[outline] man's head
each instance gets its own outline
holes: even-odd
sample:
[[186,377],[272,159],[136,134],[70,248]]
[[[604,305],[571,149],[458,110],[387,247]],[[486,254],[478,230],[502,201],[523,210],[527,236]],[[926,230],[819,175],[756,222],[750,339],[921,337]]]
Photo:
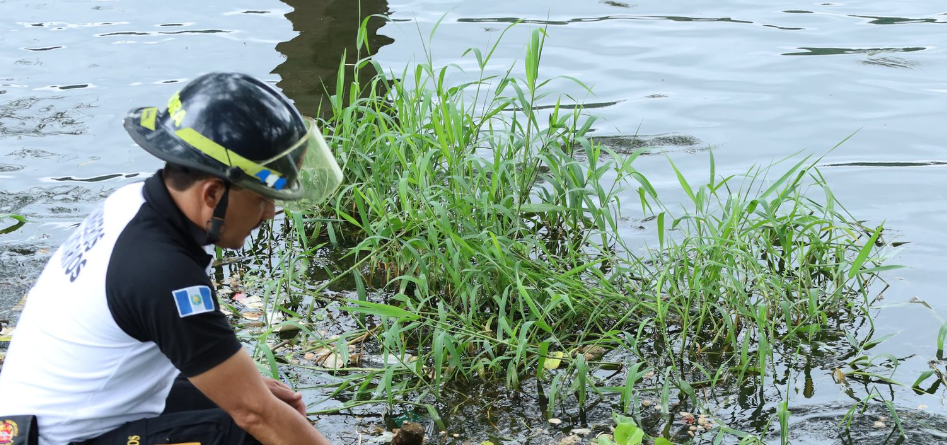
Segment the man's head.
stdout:
[[235,73],[211,73],[194,79],[171,97],[166,108],[149,107],[132,110],[125,120],[125,128],[138,144],[171,166],[165,178],[171,190],[199,188],[204,196],[199,199],[209,202],[211,210],[207,225],[208,241],[224,247],[234,247],[235,239],[224,240],[241,235],[239,246],[249,231],[242,235],[244,226],[251,229],[273,214],[274,200],[320,202],[330,195],[341,182],[341,172],[313,121],[302,116],[282,94],[269,84],[247,75]]
[[272,219],[275,215],[275,205],[273,200],[238,186],[232,185],[228,189],[224,181],[211,175],[172,164],[167,164],[162,171],[164,181],[174,201],[186,216],[206,230],[210,230],[214,216],[214,212],[226,192],[229,197],[222,223],[218,230],[218,236],[214,244],[220,247],[234,249],[242,247],[250,233],[266,220]]

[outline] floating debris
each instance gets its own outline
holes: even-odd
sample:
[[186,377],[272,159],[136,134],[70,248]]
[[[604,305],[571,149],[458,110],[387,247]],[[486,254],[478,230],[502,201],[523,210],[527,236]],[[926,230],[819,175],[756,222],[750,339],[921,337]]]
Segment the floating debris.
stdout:
[[419,424],[405,421],[402,426],[395,434],[391,442],[391,445],[422,445],[424,441],[424,428]]
[[585,345],[577,348],[577,352],[582,354],[585,360],[588,361],[600,360],[603,356],[606,351],[602,346]]
[[250,320],[255,320],[253,321],[260,320],[263,316],[263,315],[262,311],[258,311],[254,310],[252,311],[248,311],[241,313],[241,317]]

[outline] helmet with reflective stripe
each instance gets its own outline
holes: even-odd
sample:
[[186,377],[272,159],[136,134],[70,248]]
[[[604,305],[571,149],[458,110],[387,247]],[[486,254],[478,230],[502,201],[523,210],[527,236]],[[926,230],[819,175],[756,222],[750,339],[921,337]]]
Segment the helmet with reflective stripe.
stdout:
[[303,199],[316,203],[328,197],[341,182],[342,174],[314,122],[300,114],[286,97],[272,86],[252,76],[236,73],[209,73],[194,79],[171,97],[166,108],[149,107],[134,109],[125,117],[124,126],[136,143],[155,156],[167,162],[210,174],[269,198],[292,201]]

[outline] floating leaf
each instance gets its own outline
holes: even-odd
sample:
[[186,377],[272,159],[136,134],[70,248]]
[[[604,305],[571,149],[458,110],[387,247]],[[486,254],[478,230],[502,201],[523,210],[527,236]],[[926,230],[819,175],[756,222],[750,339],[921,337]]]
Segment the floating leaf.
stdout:
[[407,311],[401,308],[386,304],[377,303],[366,301],[360,301],[348,299],[344,301],[352,305],[344,308],[347,311],[355,313],[397,318],[398,319],[413,320],[419,318],[416,314]]
[[596,443],[599,445],[617,445],[612,440],[611,436],[607,434],[601,434],[603,435],[599,435],[596,439],[594,439],[592,443]]
[[346,367],[347,365],[345,358],[340,355],[341,354],[329,353],[321,363],[322,367],[327,369],[338,370]]
[[644,432],[631,421],[622,421],[616,427],[614,433],[615,442],[619,445],[640,445],[644,437]]
[[557,369],[561,364],[561,359],[564,355],[562,351],[554,351],[549,354],[545,361],[543,365],[545,369]]

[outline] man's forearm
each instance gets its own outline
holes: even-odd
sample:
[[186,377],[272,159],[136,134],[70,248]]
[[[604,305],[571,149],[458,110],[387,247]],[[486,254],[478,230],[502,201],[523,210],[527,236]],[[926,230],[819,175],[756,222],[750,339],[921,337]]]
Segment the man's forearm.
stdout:
[[303,416],[291,407],[273,396],[270,404],[268,402],[260,414],[249,416],[245,425],[239,425],[245,430],[265,445],[286,445],[295,444],[318,445],[330,445],[329,441],[314,427],[310,424],[307,418]]
[[309,422],[306,416],[275,396],[266,384],[246,350],[241,349],[228,359],[211,369],[199,375],[190,378],[192,383],[232,417],[238,426],[266,445],[302,444],[311,445],[326,445],[330,444]]

